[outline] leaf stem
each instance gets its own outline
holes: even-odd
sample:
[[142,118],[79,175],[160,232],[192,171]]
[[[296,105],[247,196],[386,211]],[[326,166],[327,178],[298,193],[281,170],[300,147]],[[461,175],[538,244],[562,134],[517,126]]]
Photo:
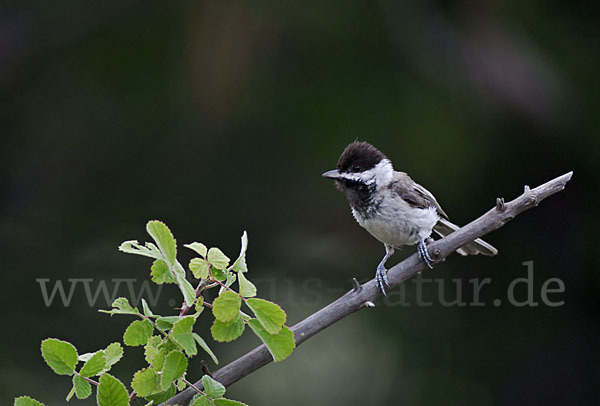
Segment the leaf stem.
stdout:
[[98,386],[99,384],[98,382],[93,380],[93,379],[86,377],[82,376],[79,372],[75,371],[75,374],[79,376],[90,383],[95,385]]
[[203,395],[204,396],[208,396],[203,391],[198,388],[193,384],[186,379],[184,378],[180,378],[183,382],[199,394]]

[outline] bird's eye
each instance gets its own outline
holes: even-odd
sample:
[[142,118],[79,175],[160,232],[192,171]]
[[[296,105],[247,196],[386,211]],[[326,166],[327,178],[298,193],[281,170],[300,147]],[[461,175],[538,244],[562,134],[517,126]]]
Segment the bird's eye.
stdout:
[[360,165],[352,165],[350,169],[351,172],[360,172],[361,170],[361,169]]

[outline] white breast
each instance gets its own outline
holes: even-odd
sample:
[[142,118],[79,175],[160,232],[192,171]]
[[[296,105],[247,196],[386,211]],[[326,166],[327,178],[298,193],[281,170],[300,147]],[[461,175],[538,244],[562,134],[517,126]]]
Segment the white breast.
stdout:
[[358,223],[377,239],[383,243],[396,247],[407,245],[414,245],[421,239],[425,239],[430,236],[433,228],[440,218],[436,209],[432,207],[423,209],[413,207],[396,195],[388,192],[381,201],[382,202],[378,209],[369,216],[364,216],[352,207],[353,215]]

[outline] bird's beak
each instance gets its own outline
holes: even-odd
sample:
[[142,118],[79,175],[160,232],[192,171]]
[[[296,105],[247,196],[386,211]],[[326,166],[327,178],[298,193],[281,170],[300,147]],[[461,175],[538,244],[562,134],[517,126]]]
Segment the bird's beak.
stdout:
[[321,175],[324,177],[330,179],[340,179],[341,177],[341,176],[340,172],[336,169],[335,170],[331,170],[326,172]]

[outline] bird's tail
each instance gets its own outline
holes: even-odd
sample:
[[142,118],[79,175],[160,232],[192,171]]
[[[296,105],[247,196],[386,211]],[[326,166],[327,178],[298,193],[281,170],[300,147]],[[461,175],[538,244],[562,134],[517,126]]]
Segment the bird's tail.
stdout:
[[[479,238],[466,244],[455,251],[464,256],[469,255],[475,255],[480,254],[488,256],[493,256],[498,253],[497,249],[488,243]],[[441,218],[435,226],[433,230],[442,237],[444,237],[459,229],[458,226],[445,219]]]

